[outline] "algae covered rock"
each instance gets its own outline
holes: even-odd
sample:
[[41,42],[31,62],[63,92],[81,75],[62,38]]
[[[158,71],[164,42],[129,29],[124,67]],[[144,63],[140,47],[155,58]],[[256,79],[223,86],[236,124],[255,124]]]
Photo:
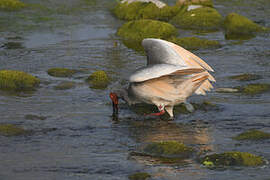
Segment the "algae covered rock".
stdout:
[[259,140],[270,139],[270,133],[262,132],[264,131],[254,130],[251,130],[244,132],[240,134],[233,138],[233,139],[238,140]]
[[259,75],[253,74],[244,73],[246,74],[234,75],[236,76],[230,76],[229,78],[234,80],[245,81],[257,80],[263,78]]
[[125,3],[120,2],[114,7],[113,12],[116,16],[117,17],[121,19],[128,20],[148,19],[168,20],[172,17],[175,16],[180,9],[180,7],[176,6],[168,6],[165,4],[162,6],[158,6],[155,4],[151,2],[143,2],[137,1],[132,3],[124,2]]
[[264,93],[270,91],[270,84],[267,84],[260,83],[256,84],[249,84],[245,86],[239,87],[238,88],[241,93],[249,95],[254,95]]
[[219,154],[214,154],[205,156],[201,161],[202,164],[209,167],[214,167],[233,166],[259,166],[264,164],[262,157],[254,155],[254,154],[243,152],[231,151],[233,152],[227,152]]
[[191,50],[196,50],[202,48],[212,48],[221,47],[220,43],[218,41],[212,40],[203,39],[195,37],[190,37],[178,38],[174,37],[168,40],[170,41],[180,46],[181,46],[186,49]]
[[101,71],[97,71],[93,73],[88,77],[86,81],[89,83],[91,88],[98,89],[104,89],[108,86],[109,82],[109,78],[106,73],[107,72],[103,71],[99,70]]
[[259,32],[266,31],[267,29],[255,23],[247,18],[236,13],[230,13],[225,19],[224,23],[225,31],[225,35],[226,39],[248,39],[254,37],[258,31]]
[[145,172],[137,172],[139,173],[135,173],[133,174],[128,176],[129,180],[146,180],[151,177],[151,175]]
[[27,135],[31,132],[29,131],[28,131],[15,125],[9,124],[0,124],[0,135],[5,136],[14,136]]
[[170,21],[174,24],[184,29],[192,29],[200,31],[215,31],[220,29],[222,24],[222,17],[218,11],[216,9],[208,7],[203,7],[199,8],[193,9],[189,11],[187,9],[181,11]]
[[0,0],[0,10],[7,10],[9,11],[18,10],[26,6],[24,3],[18,0]]
[[56,77],[70,77],[77,72],[76,71],[76,70],[69,69],[65,68],[52,68],[47,71],[49,75]]
[[75,84],[72,82],[62,82],[53,88],[56,90],[64,90],[71,89],[75,87]]
[[165,22],[158,21],[154,20],[143,20],[145,19],[141,20],[130,21],[126,23],[121,27],[117,30],[117,35],[123,38],[124,43],[127,47],[132,48],[136,50],[142,50],[141,41],[146,38],[151,38],[168,39],[177,34],[177,29],[172,25]]
[[199,5],[213,7],[213,1],[211,0],[177,0],[176,3],[176,5],[180,6],[187,5]]
[[9,70],[1,70],[0,73],[0,88],[1,90],[16,91],[28,91],[35,90],[35,88],[39,85],[40,81],[39,79],[27,73],[21,71]]

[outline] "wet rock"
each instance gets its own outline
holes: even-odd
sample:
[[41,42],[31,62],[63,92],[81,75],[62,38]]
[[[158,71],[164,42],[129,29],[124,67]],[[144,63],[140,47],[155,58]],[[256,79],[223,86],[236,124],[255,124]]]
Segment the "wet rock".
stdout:
[[64,90],[71,89],[75,87],[75,83],[71,82],[62,82],[53,88],[56,90]]
[[264,131],[254,130],[249,130],[247,131],[242,133],[233,138],[233,139],[238,140],[259,140],[270,139],[270,133],[262,132]]
[[234,151],[230,152],[227,152],[219,154],[214,154],[205,156],[201,161],[202,164],[208,167],[215,167],[234,166],[259,166],[264,164],[262,157],[249,153],[245,152],[241,152]]
[[[204,101],[201,103],[191,103],[191,104],[196,112],[196,110],[199,110],[206,111],[213,110],[217,110],[219,109],[217,105],[212,103],[208,101]],[[193,112],[194,111],[189,111],[184,103],[181,104],[177,106],[175,106],[175,112],[177,113],[184,114],[188,114]]]
[[235,93],[239,92],[239,89],[235,88],[216,88],[215,91],[219,93]]
[[4,47],[6,49],[23,49],[24,48],[21,42],[10,42],[12,41],[6,43],[1,47]]
[[21,71],[9,70],[1,70],[0,73],[0,88],[1,90],[18,91],[28,91],[35,90],[35,88],[39,85],[40,81],[39,79],[27,73]]
[[244,73],[246,74],[242,74],[228,77],[230,78],[230,79],[242,81],[248,81],[262,79],[262,76],[254,74],[250,74]]
[[47,71],[50,76],[59,77],[70,77],[76,73],[76,70],[64,68],[52,68]]
[[221,47],[220,43],[218,41],[212,40],[203,39],[195,37],[190,37],[178,38],[174,37],[168,40],[170,41],[180,46],[181,46],[186,49],[191,50],[195,50],[203,48],[214,48]]
[[135,173],[133,174],[128,176],[129,180],[145,180],[151,177],[151,175],[145,172],[137,172],[139,173]]
[[119,19],[130,20],[146,19],[163,20],[167,21],[168,20],[177,14],[177,13],[180,9],[180,7],[176,6],[167,6],[167,5],[163,3],[162,5],[158,6],[154,3],[150,1],[148,2],[142,1],[138,1],[138,0],[131,3],[124,1],[123,1],[119,3],[114,7],[113,12]]
[[88,77],[86,81],[89,83],[91,88],[98,89],[104,89],[108,86],[109,82],[109,78],[106,73],[107,72],[103,71],[99,70],[101,71],[97,71],[93,73]]
[[128,4],[136,2],[149,3],[153,3],[154,4],[159,8],[164,8],[162,7],[166,6],[166,4],[159,0],[122,0],[121,3],[127,3]]
[[178,6],[189,5],[199,5],[213,7],[213,1],[211,0],[177,0],[176,3]]
[[0,124],[0,135],[5,136],[14,136],[27,135],[31,132],[29,131],[14,125],[10,124]]
[[18,10],[25,7],[26,5],[22,2],[18,0],[1,0],[0,3],[0,10],[6,10],[11,11]]
[[268,29],[255,23],[247,18],[236,13],[230,13],[225,19],[224,23],[225,31],[225,35],[226,39],[248,39],[254,37],[258,32],[262,32],[267,30]]
[[32,120],[44,120],[48,118],[44,116],[42,116],[32,114],[28,114],[24,116],[25,119]]
[[143,50],[141,43],[142,40],[146,38],[153,38],[168,39],[177,34],[177,29],[172,25],[164,22],[153,20],[134,20],[136,21],[131,21],[126,23],[121,27],[117,30],[117,35],[123,38],[124,43],[127,47],[132,48],[136,50]]
[[189,11],[188,11],[186,6],[186,9],[180,11],[171,21],[174,24],[184,29],[192,29],[200,31],[215,31],[220,29],[222,24],[222,17],[218,11],[216,9],[208,7],[204,7],[193,9]]
[[270,91],[270,84],[267,84],[260,83],[256,84],[250,84],[240,87],[238,87],[239,91],[244,94],[249,95],[253,95],[260,94]]

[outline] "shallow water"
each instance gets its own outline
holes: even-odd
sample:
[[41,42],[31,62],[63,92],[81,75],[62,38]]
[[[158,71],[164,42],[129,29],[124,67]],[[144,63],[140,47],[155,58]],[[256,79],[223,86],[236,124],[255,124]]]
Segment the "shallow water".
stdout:
[[[193,159],[189,160],[183,165],[173,166],[154,163],[145,159],[131,159],[128,154],[149,142],[161,140],[178,140],[194,147],[199,151],[221,152],[235,150],[248,152],[263,156],[266,160],[270,160],[270,141],[252,142],[236,142],[230,138],[253,127],[270,133],[270,93],[253,96],[211,92],[206,97],[194,96],[189,99],[195,103],[206,99],[218,105],[219,111],[197,111],[191,114],[177,114],[174,122],[169,122],[158,119],[147,119],[135,113],[125,105],[121,105],[120,113],[118,122],[113,121],[111,115],[112,111],[108,94],[110,89],[125,83],[125,78],[135,69],[144,65],[146,60],[145,56],[125,47],[114,33],[123,22],[113,17],[109,11],[111,3],[105,0],[96,1],[72,0],[42,1],[26,0],[23,2],[41,4],[16,12],[0,12],[0,69],[13,69],[28,72],[40,78],[42,82],[40,88],[32,94],[27,94],[16,96],[0,92],[0,105],[1,123],[8,123],[15,124],[35,132],[29,136],[8,137],[0,136],[0,179],[26,180],[33,179],[109,179],[127,179],[128,175],[138,171],[146,171],[153,175],[153,179],[160,180],[164,179],[207,180],[212,179],[265,180],[270,178],[270,168],[268,163],[264,167],[248,168],[237,168],[217,171],[206,169]],[[214,75],[217,81],[214,87],[232,87],[250,83],[231,80],[227,76],[250,72],[261,75],[264,78],[251,83],[263,82],[270,83],[270,39],[269,34],[261,34],[254,38],[243,42],[225,40],[222,32],[197,35],[220,41],[223,46],[218,49],[199,50],[194,53],[200,56],[215,69]],[[214,5],[224,15],[233,11],[244,15],[263,25],[270,27],[270,5],[268,1],[258,0],[254,1],[232,0],[227,1],[215,0]],[[93,90],[84,81],[90,73],[98,70],[106,70],[114,82],[105,90]],[[49,76],[46,72],[51,67],[61,67],[79,69],[84,71],[71,78],[57,78]],[[76,88],[62,91],[57,90],[53,87],[63,81],[71,81],[76,83]],[[24,117],[29,114],[48,117],[44,120],[29,120]],[[193,34],[195,32],[179,30],[180,35]]]

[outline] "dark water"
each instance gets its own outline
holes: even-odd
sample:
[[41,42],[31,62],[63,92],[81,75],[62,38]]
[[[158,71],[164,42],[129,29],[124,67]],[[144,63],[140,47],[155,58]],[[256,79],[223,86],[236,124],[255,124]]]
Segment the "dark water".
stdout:
[[[153,175],[153,179],[218,180],[232,179],[243,180],[265,180],[270,178],[270,168],[268,164],[262,167],[229,169],[220,171],[210,170],[202,166],[193,159],[187,161],[184,165],[174,166],[155,164],[150,160],[129,158],[128,153],[149,142],[163,140],[178,140],[195,147],[199,151],[207,150],[214,152],[220,152],[236,150],[248,152],[263,156],[266,160],[270,160],[270,141],[252,142],[237,142],[231,139],[235,135],[252,128],[270,132],[270,94],[266,93],[258,96],[249,96],[211,92],[205,97],[195,96],[190,99],[195,103],[206,99],[218,105],[220,111],[197,111],[191,114],[176,114],[176,119],[172,122],[161,121],[160,119],[148,119],[136,114],[123,105],[120,111],[119,122],[112,121],[111,115],[112,111],[108,96],[110,89],[124,82],[126,77],[137,68],[145,64],[145,56],[134,51],[126,48],[115,34],[116,30],[123,22],[113,17],[110,13],[111,2],[107,0],[94,1],[74,0],[41,0],[27,0],[23,2],[36,4],[19,12],[0,12],[0,69],[9,69],[20,70],[33,74],[42,80],[41,87],[33,95],[13,96],[0,92],[0,105],[1,123],[8,123],[15,124],[35,132],[30,136],[6,137],[0,135],[0,179],[26,180],[35,179],[102,179],[127,179],[128,175],[138,171],[146,171]],[[225,40],[222,31],[198,36],[220,41],[223,46],[219,49],[201,50],[195,52],[215,69],[214,75],[217,81],[214,87],[234,87],[248,83],[229,80],[227,76],[245,73],[254,73],[260,75],[264,78],[252,82],[256,83],[261,82],[270,83],[270,41],[269,34],[261,34],[254,38],[243,42]],[[231,0],[227,1],[215,0],[214,5],[224,16],[230,12],[236,12],[246,16],[265,26],[270,26],[270,2],[263,0]],[[97,70],[106,70],[114,82],[105,90],[95,90],[88,87],[83,81],[89,74]],[[46,70],[53,67],[61,67],[85,70],[71,78],[57,78],[47,75]],[[57,92],[53,87],[63,81],[71,81],[76,83],[76,88]],[[24,117],[29,114],[48,117],[44,120],[29,120]],[[179,30],[180,35],[192,34],[192,32]]]

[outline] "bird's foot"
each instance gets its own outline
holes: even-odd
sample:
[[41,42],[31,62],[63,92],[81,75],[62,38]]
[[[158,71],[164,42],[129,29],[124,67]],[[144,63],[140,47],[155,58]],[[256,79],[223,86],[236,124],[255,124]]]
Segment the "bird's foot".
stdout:
[[192,104],[188,103],[189,102],[184,102],[184,104],[188,112],[189,111],[191,113],[195,111],[195,109]]
[[144,114],[146,116],[160,116],[164,114],[165,112],[164,108],[163,110],[159,111],[161,112],[156,113]]

